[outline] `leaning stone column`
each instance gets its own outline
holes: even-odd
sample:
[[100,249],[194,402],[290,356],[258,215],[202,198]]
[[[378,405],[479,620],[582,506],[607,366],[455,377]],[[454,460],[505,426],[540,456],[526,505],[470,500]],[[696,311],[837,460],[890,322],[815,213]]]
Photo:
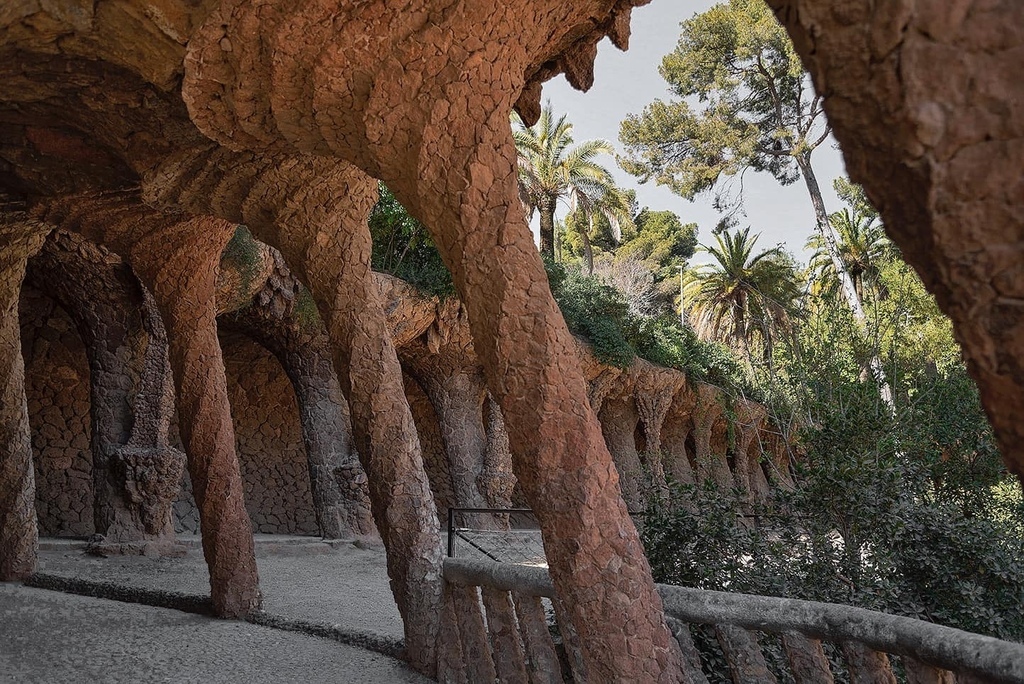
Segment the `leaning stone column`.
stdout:
[[[351,4],[331,0],[294,6],[275,2],[254,22],[251,2],[224,1],[189,41],[182,92],[194,122],[212,138],[238,149],[260,150],[286,139],[301,150],[338,154],[388,183],[400,201],[430,229],[467,308],[476,350],[508,426],[517,477],[541,522],[553,582],[581,636],[588,670],[594,681],[683,681],[679,652],[669,631],[637,533],[618,492],[618,479],[597,420],[586,401],[587,386],[576,355],[575,344],[554,301],[518,200],[515,150],[508,122],[514,102],[539,111],[539,82],[560,68],[579,86],[590,85],[597,41],[608,33],[619,46],[625,46],[631,2],[543,0],[526,5],[474,5],[462,11],[425,15],[398,4],[373,5],[372,20],[381,30],[380,41],[361,41],[364,14],[356,21],[330,21],[352,16]],[[311,264],[335,243],[334,261],[360,270],[369,257],[369,244],[334,233],[321,210],[329,201],[312,186],[289,201],[287,214],[316,213],[317,240],[300,253]],[[375,365],[367,367],[352,354],[353,389],[361,374],[373,379],[388,368],[389,355],[369,348],[382,338],[371,320],[363,332],[338,330],[341,356],[355,348]],[[396,403],[401,391],[400,374],[377,397],[350,396],[357,433],[370,409],[401,418],[378,449],[388,448],[412,421]],[[344,296],[378,305],[375,296],[356,279]],[[409,478],[402,495],[430,499],[424,476],[422,486]],[[255,201],[278,193],[276,186],[259,184],[249,194]],[[323,311],[346,307],[334,293]],[[438,599],[417,606],[436,617]],[[388,458],[404,462],[408,449],[393,449]],[[409,579],[391,574],[397,594]],[[532,77],[555,56],[559,65]],[[365,466],[376,459],[358,444]],[[427,575],[419,586],[439,586]]]
[[655,486],[662,492],[666,492],[665,456],[662,452],[662,444],[661,435],[663,424],[677,392],[685,383],[685,375],[677,371],[644,363],[641,366],[634,389],[634,395],[641,423],[643,425],[646,442],[647,465],[651,471]]
[[[584,660],[593,681],[615,681],[628,678],[666,682],[682,681],[678,648],[665,624],[662,608],[635,528],[618,491],[618,478],[597,420],[587,401],[587,385],[577,357],[576,345],[550,293],[544,269],[518,202],[515,149],[508,129],[508,107],[482,101],[467,87],[475,78],[471,75],[449,87],[446,106],[432,110],[437,118],[416,134],[421,152],[416,165],[404,164],[405,176],[385,179],[398,198],[430,228],[469,314],[476,353],[481,360],[491,392],[501,406],[510,438],[516,475],[541,525],[552,579],[572,625],[579,631]],[[380,130],[405,130],[401,111],[388,112]],[[490,64],[495,57],[485,48],[477,55],[479,64]],[[390,171],[400,173],[400,164],[391,164]]]
[[693,425],[692,414],[697,398],[687,382],[676,394],[662,427],[663,444],[666,454],[668,475],[677,483],[683,485],[691,485],[697,482],[687,449],[687,441],[691,436]]
[[313,505],[321,534],[328,539],[348,538],[354,535],[375,535],[376,531],[371,514],[367,482],[352,444],[348,407],[336,374],[328,336],[314,304],[305,302],[300,310],[300,297],[308,296],[277,250],[270,250],[271,275],[252,298],[244,302],[237,300],[243,307],[220,320],[222,326],[238,329],[268,349],[278,360],[291,382],[298,403],[302,435],[306,453]]
[[24,386],[24,366],[21,349],[18,302],[28,258],[41,247],[48,229],[36,221],[27,221],[20,215],[0,217],[0,581],[12,581],[27,577],[36,570],[38,534],[35,506],[35,488],[28,412]]
[[622,495],[629,509],[636,511],[643,510],[645,499],[642,485],[643,479],[641,464],[635,441],[635,433],[639,420],[638,414],[634,407],[632,398],[629,394],[606,399],[599,417],[605,443],[613,459],[618,475]]
[[[422,337],[402,348],[401,359],[407,371],[423,388],[430,400],[436,415],[449,466],[456,507],[475,508],[487,507],[487,502],[477,485],[483,471],[487,441],[483,412],[486,395],[485,381],[472,350],[472,344],[465,326],[452,325],[450,330],[438,331],[438,326],[447,327],[439,312],[439,317]],[[474,524],[489,525],[490,521],[478,516],[469,516]]]
[[[414,423],[404,392],[402,376],[382,303],[381,293],[370,267],[372,243],[366,219],[376,199],[377,183],[356,168],[340,161],[307,156],[263,157],[222,149],[192,150],[168,161],[149,176],[143,186],[148,201],[200,214],[210,212],[246,225],[257,237],[279,250],[299,278],[308,285],[330,338],[338,378],[349,401],[355,445],[368,480],[374,519],[386,550],[392,589],[405,625],[406,660],[418,671],[432,676],[436,671],[436,652],[441,610],[441,546],[440,529]],[[205,189],[207,181],[223,190],[215,199]]]
[[166,336],[156,306],[123,259],[74,234],[59,230],[52,233],[37,256],[29,262],[28,277],[33,286],[55,299],[70,315],[85,342],[90,371],[90,412],[92,420],[94,527],[101,540],[90,542],[89,552],[104,554],[180,555],[185,549],[174,541],[172,506],[180,486],[186,456],[167,444],[168,421],[174,409],[173,396],[167,397],[168,385],[173,385],[167,354]]
[[142,206],[137,197],[125,195],[102,197],[75,197],[54,206],[47,213],[47,218],[100,243],[125,256],[156,301],[168,332],[169,356],[177,392],[180,431],[188,456],[188,467],[199,512],[204,554],[209,570],[212,600],[218,616],[241,617],[258,608],[261,601],[250,520],[245,508],[222,357],[216,329],[216,271],[222,251],[236,229],[232,223],[204,217],[196,218],[160,214]]
[[765,503],[770,495],[770,490],[760,463],[762,451],[759,439],[767,414],[765,407],[755,402],[741,398],[736,401],[736,416],[734,426],[736,435],[735,446],[735,480],[737,488],[744,493],[745,503],[749,505]]
[[486,500],[489,508],[512,508],[512,497],[516,482],[513,472],[512,460],[508,435],[500,407],[492,397],[488,395],[486,407],[487,443],[484,454],[484,467],[478,479],[478,486]]

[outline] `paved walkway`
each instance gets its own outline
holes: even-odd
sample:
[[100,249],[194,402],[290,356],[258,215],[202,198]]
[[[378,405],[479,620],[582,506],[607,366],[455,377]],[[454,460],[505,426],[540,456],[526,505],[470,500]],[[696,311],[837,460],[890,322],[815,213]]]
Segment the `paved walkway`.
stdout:
[[[330,640],[241,622],[217,620],[174,610],[73,595],[11,584],[0,584],[0,682],[287,682],[427,682],[393,658]],[[266,613],[331,627],[336,630],[394,641],[402,635],[402,623],[390,593],[382,549],[343,544],[329,545],[309,538],[259,537],[257,555]],[[39,573],[165,592],[208,595],[208,574],[196,541],[186,557],[175,559],[132,557],[95,558],[83,555],[80,544],[44,540],[40,554]]]

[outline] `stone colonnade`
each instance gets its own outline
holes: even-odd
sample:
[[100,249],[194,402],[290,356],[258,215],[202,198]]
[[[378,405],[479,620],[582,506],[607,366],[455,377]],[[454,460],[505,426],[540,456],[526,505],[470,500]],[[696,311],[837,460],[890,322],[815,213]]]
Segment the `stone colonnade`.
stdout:
[[[238,222],[278,249],[310,291],[323,320],[341,390],[348,395],[354,443],[367,476],[373,517],[386,547],[396,600],[405,618],[409,661],[424,674],[439,675],[440,552],[432,499],[399,363],[371,272],[365,218],[379,177],[432,233],[462,299],[486,386],[504,419],[513,469],[525,499],[538,513],[561,609],[580,634],[580,665],[593,680],[685,681],[682,666],[619,487],[614,458],[634,466],[653,444],[675,459],[645,464],[656,482],[666,474],[734,482],[725,453],[729,442],[713,388],[698,388],[632,408],[605,379],[592,388],[554,302],[517,199],[515,153],[507,122],[512,109],[535,121],[544,81],[561,73],[578,89],[590,87],[598,40],[626,47],[633,0],[411,3],[267,0],[162,1],[159,10],[137,12],[122,3],[16,2],[0,14],[1,202],[12,197],[52,224],[81,233],[126,258],[151,295],[164,325],[188,467],[200,512],[214,604],[226,616],[257,608],[259,593],[216,332],[215,270]],[[1023,82],[1018,78],[1024,7],[1014,0],[987,2],[769,0],[810,69],[853,178],[863,183],[896,241],[953,321],[1010,468],[1024,473],[1020,173]],[[0,444],[0,579],[31,573],[35,534],[27,415],[15,309],[26,262],[48,228],[7,212],[0,228]],[[100,426],[113,451],[98,456],[108,473],[116,462],[141,473],[175,459],[159,445],[125,443],[121,412]],[[732,446],[742,492],[763,488],[743,436]],[[617,426],[602,426],[595,413],[604,402]],[[671,422],[691,404],[692,430]],[[756,424],[758,411],[737,406],[737,412]],[[461,486],[471,490],[471,470],[458,473]],[[503,459],[502,446],[492,439],[488,453]]]

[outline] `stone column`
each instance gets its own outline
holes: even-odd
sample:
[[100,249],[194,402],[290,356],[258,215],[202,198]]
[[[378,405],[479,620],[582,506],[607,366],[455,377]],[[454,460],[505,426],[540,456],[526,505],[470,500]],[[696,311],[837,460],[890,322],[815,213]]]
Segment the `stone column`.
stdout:
[[36,222],[24,220],[23,215],[8,215],[0,217],[0,581],[11,581],[25,578],[34,572],[37,560],[38,532],[35,508],[35,486],[28,412],[24,384],[24,365],[21,350],[18,302],[27,260],[42,244],[48,229]]
[[167,394],[172,385],[165,333],[155,305],[123,259],[76,235],[59,230],[53,232],[38,255],[29,262],[28,277],[34,286],[59,302],[70,315],[86,345],[90,374],[95,531],[103,540],[90,543],[90,551],[103,554],[139,553],[177,556],[185,550],[174,542],[172,505],[179,488],[186,456],[167,444],[167,431],[174,400]]
[[633,511],[643,510],[646,498],[643,489],[643,473],[636,445],[635,434],[639,420],[632,397],[628,395],[608,398],[603,403],[599,419],[605,443],[617,469],[622,496],[628,508]]
[[693,425],[693,412],[696,400],[696,396],[686,384],[676,394],[662,427],[662,441],[665,450],[668,475],[676,482],[683,485],[696,484],[697,479],[690,461],[687,444],[688,439],[692,439]]
[[299,299],[308,295],[288,268],[279,252],[273,250],[270,254],[273,264],[271,276],[242,309],[222,318],[221,325],[240,330],[273,353],[290,379],[298,403],[303,440],[306,452],[313,503],[321,534],[328,539],[348,538],[354,535],[376,535],[365,477],[352,444],[348,406],[336,374],[329,340],[323,323],[314,305],[307,303],[299,311]]
[[488,393],[486,408],[487,444],[484,455],[484,468],[478,479],[478,485],[490,508],[510,508],[512,504],[512,496],[516,482],[514,474],[508,435],[500,407]]
[[[484,421],[484,403],[487,395],[484,378],[472,350],[467,330],[449,330],[449,339],[442,341],[440,332],[430,336],[442,321],[437,320],[428,330],[425,336],[402,348],[401,358],[407,371],[421,386],[429,398],[436,416],[447,458],[456,507],[477,508],[487,507],[488,502],[477,485],[483,471],[488,438]],[[490,524],[487,520],[479,516],[470,516],[474,524]],[[438,340],[431,345],[431,339]]]
[[735,484],[723,449],[719,454],[713,447],[713,432],[715,424],[721,417],[723,412],[718,389],[710,385],[699,385],[697,391],[698,398],[693,412],[693,416],[697,471],[697,477],[700,482],[710,479],[717,485],[723,494],[728,494]]
[[151,291],[167,328],[170,364],[175,380],[180,433],[186,448],[190,476],[199,512],[204,555],[209,569],[212,600],[217,615],[237,618],[259,608],[261,601],[250,520],[245,508],[223,364],[216,328],[216,273],[221,253],[235,231],[234,224],[214,219],[159,214],[141,205],[136,196],[74,197],[53,206],[47,213],[47,219],[105,245],[126,257],[143,283]]
[[762,448],[759,437],[766,419],[766,408],[760,404],[743,398],[736,400],[735,411],[736,415],[734,426],[736,437],[735,441],[734,476],[736,487],[742,491],[747,505],[765,503],[770,495],[770,490],[760,463]]
[[404,622],[407,659],[418,672],[433,673],[436,667],[436,645],[441,609],[441,542],[439,525],[410,409],[404,393],[402,375],[381,301],[381,294],[370,268],[372,242],[366,219],[376,199],[377,183],[353,167],[335,161],[301,158],[286,162],[271,160],[262,169],[242,206],[242,220],[260,237],[279,249],[308,285],[326,325],[334,353],[334,361],[343,392],[348,397],[357,451],[367,476],[374,518],[387,552],[389,577]]
[[[393,593],[405,624],[406,659],[414,669],[431,676],[435,673],[442,586],[441,570],[442,550],[439,525],[415,427],[404,392],[402,376],[382,304],[381,292],[370,268],[372,242],[366,219],[376,199],[377,183],[352,166],[337,160],[306,156],[264,157],[222,149],[199,149],[174,158],[152,172],[144,184],[144,194],[150,202],[200,214],[208,211],[246,225],[259,239],[279,249],[298,277],[309,286],[331,342],[337,376],[348,399],[357,451],[367,477],[374,519],[386,549]],[[209,182],[222,190],[215,198],[206,189]]]
[[[486,373],[489,389],[502,408],[510,438],[515,473],[541,525],[553,582],[580,639],[588,671],[595,682],[634,678],[668,682],[682,680],[678,648],[668,631],[636,530],[618,491],[618,478],[598,422],[586,399],[588,387],[577,358],[575,344],[551,295],[544,270],[519,204],[514,149],[508,126],[508,108],[482,100],[467,87],[475,78],[470,75],[450,87],[445,107],[433,110],[434,119],[418,132],[418,165],[389,165],[391,173],[417,171],[413,175],[384,177],[398,198],[430,228],[468,312],[475,349]],[[400,112],[389,112],[381,130],[404,130]],[[479,64],[489,64],[498,56],[485,54],[496,45],[479,53]]]
[[666,491],[665,461],[670,461],[662,451],[662,428],[668,412],[672,405],[676,394],[685,382],[685,375],[677,371],[650,366],[643,364],[643,371],[634,388],[634,394],[641,423],[645,434],[647,462],[656,487],[662,492]]

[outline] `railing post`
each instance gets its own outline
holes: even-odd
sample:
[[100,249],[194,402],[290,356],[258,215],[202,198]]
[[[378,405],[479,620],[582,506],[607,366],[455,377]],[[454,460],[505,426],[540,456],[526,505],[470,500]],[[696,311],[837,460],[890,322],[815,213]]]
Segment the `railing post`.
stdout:
[[683,656],[683,666],[691,684],[709,684],[707,678],[702,669],[702,664],[700,654],[693,641],[692,635],[689,624],[669,616],[667,619],[669,627],[679,646]]
[[954,684],[957,678],[950,671],[938,668],[921,662],[911,657],[903,657],[902,660],[907,676],[908,684]]
[[834,678],[820,641],[806,636],[797,632],[787,632],[782,635],[783,648],[797,684],[834,684]]
[[520,637],[520,631],[509,592],[481,586],[481,595],[485,611],[486,624],[492,647],[492,654],[498,680],[504,684],[527,684],[528,680],[523,646]]
[[454,521],[454,509],[450,506],[448,509],[448,516],[447,525],[448,529],[447,550],[447,557],[455,557]]
[[562,684],[561,668],[547,624],[543,606],[540,597],[514,591],[512,595],[525,652],[528,671],[532,684]]
[[841,643],[841,648],[849,670],[851,684],[896,684],[897,680],[892,672],[888,656],[884,653],[876,651],[857,641],[845,641]]
[[777,679],[768,669],[757,639],[753,632],[733,625],[722,624],[715,626],[716,637],[724,653],[732,675],[733,681],[737,684],[777,684]]

